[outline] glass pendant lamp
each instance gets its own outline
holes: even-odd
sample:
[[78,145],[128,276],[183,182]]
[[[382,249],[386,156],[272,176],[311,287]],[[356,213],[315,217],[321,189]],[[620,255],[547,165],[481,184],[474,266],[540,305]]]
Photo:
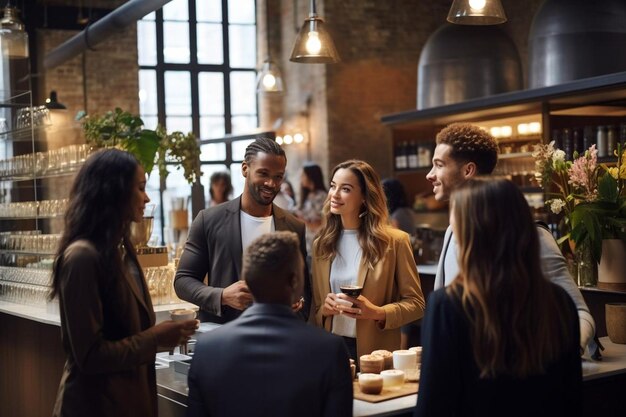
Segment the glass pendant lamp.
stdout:
[[454,0],[447,17],[447,21],[454,24],[471,25],[494,25],[504,23],[507,19],[500,0]]
[[311,0],[309,17],[305,20],[303,25],[298,34],[291,54],[290,61],[300,63],[336,63],[341,60],[330,35],[325,29],[323,20],[316,14],[316,5],[315,0]]
[[257,92],[263,94],[274,94],[279,95],[284,92],[284,87],[282,75],[279,67],[271,58],[270,40],[269,21],[269,5],[267,0],[265,1],[266,14],[266,29],[267,51],[267,56],[263,64],[262,68],[257,77],[256,86],[257,84]]
[[11,58],[28,58],[29,54],[28,43],[28,36],[24,29],[24,25],[18,17],[17,9],[15,7],[11,6],[10,1],[3,10],[3,16],[0,22],[0,48],[2,55]]

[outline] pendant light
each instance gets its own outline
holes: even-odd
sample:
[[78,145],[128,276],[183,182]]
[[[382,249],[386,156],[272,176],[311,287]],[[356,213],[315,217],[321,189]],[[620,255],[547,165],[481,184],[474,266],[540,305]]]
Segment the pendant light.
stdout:
[[67,109],[65,105],[59,102],[57,98],[57,92],[53,90],[53,91],[50,92],[50,96],[45,101],[45,107],[50,110],[65,110]]
[[290,61],[301,63],[338,63],[340,59],[331,36],[325,29],[323,20],[316,14],[316,4],[315,0],[310,0],[310,11],[309,16],[305,21],[297,36],[290,59]]
[[29,58],[28,40],[28,36],[24,29],[24,23],[19,19],[17,9],[11,5],[9,1],[3,10],[3,16],[0,22],[0,52],[5,56],[12,58]]
[[257,92],[263,94],[272,94],[279,95],[283,93],[284,91],[283,81],[280,69],[276,63],[271,58],[270,40],[269,21],[270,23],[269,14],[269,0],[266,0],[265,4],[266,18],[266,29],[267,51],[267,55],[264,61],[262,68],[257,77]]
[[454,0],[447,17],[447,21],[455,24],[470,25],[494,25],[504,23],[507,19],[500,0]]

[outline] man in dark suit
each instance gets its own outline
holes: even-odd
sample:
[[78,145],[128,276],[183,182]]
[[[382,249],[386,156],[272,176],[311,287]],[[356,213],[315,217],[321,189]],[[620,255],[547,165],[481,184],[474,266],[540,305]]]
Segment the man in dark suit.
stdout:
[[304,283],[303,270],[304,262],[298,247],[300,241],[293,232],[277,232],[264,235],[254,241],[245,251],[243,263],[243,276],[254,298],[254,304],[237,319],[201,336],[197,343],[188,378],[189,391],[187,417],[210,416],[284,416],[289,417],[352,416],[352,386],[347,349],[342,339],[323,330],[306,324],[297,318],[290,307],[302,293]]
[[[241,279],[241,259],[243,250],[255,238],[265,233],[283,230],[297,232],[302,253],[306,260],[305,227],[302,222],[272,203],[285,176],[286,160],[285,152],[274,140],[260,137],[246,148],[242,171],[245,181],[244,191],[241,196],[228,202],[201,211],[193,221],[185,247],[177,269],[174,285],[176,293],[179,297],[200,307],[199,320],[220,323],[225,323],[239,316],[252,302],[252,297],[246,284]],[[305,276],[304,298],[292,306],[304,320],[308,319],[311,297],[308,269],[303,265]],[[203,282],[207,275],[207,285]]]

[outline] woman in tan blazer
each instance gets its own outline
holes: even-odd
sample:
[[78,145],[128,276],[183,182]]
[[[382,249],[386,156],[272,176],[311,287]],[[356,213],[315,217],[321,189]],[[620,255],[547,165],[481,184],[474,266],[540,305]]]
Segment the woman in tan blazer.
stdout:
[[[312,265],[312,280],[315,323],[336,334],[343,336],[352,357],[356,360],[359,356],[380,349],[392,351],[400,348],[400,327],[423,316],[425,304],[408,234],[389,227],[386,203],[379,177],[368,163],[357,160],[350,160],[335,166],[324,211],[325,222],[314,243]],[[363,287],[360,297],[352,298],[339,292],[342,285],[354,285]]]
[[60,308],[62,339],[67,358],[53,413],[54,416],[157,416],[156,382],[154,364],[157,347],[171,348],[188,339],[197,325],[195,320],[180,322],[167,321],[155,326],[155,317],[144,277],[129,238],[130,221],[141,221],[145,205],[149,200],[145,192],[146,181],[143,169],[132,155],[116,149],[108,149],[96,153],[89,158],[79,172],[72,187],[65,219],[65,226],[53,267],[53,286],[51,298],[58,296]]

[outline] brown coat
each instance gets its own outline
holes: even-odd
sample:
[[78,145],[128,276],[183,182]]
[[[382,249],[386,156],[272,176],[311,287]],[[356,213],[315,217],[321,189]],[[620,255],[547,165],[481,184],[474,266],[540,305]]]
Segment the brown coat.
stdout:
[[62,338],[67,358],[56,401],[53,416],[152,416],[157,417],[156,383],[154,365],[157,343],[151,328],[155,322],[155,316],[145,280],[142,273],[143,289],[138,288],[136,281],[129,272],[120,277],[110,277],[102,272],[101,258],[95,247],[85,239],[71,244],[65,251],[60,273],[59,296]]
[[[362,295],[376,305],[384,308],[386,315],[385,327],[381,330],[374,320],[357,320],[357,355],[368,354],[377,349],[396,350],[400,348],[400,327],[422,317],[425,304],[408,234],[389,227],[387,231],[391,237],[391,243],[384,257],[371,270],[366,266],[363,259],[358,272],[357,283],[363,285]],[[330,331],[332,327],[332,316],[323,317],[322,312],[323,303],[330,290],[330,278],[331,260],[325,260],[317,257],[314,249],[312,264],[312,281],[315,324],[323,327]]]

